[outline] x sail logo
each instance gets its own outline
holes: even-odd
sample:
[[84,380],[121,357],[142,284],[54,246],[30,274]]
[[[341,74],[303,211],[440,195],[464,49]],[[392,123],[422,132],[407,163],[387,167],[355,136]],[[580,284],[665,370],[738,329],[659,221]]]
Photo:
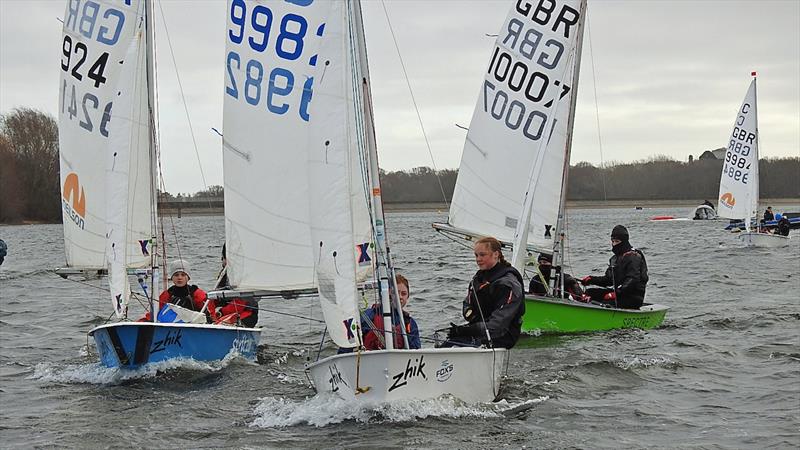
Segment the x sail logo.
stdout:
[[729,208],[733,208],[735,204],[736,201],[731,192],[727,192],[721,196],[720,201],[725,207]]
[[71,172],[66,176],[62,191],[62,203],[64,214],[68,217],[81,229],[85,229],[86,205],[85,193],[82,186],[80,186],[77,173]]

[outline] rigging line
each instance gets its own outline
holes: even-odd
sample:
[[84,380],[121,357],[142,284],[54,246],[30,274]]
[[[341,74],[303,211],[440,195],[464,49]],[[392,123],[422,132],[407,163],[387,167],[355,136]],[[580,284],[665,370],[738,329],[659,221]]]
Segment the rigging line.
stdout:
[[266,308],[258,307],[257,310],[282,315],[302,319],[308,319],[309,322],[314,321],[320,323],[325,323],[325,321],[320,319],[313,318],[290,313],[267,309]]
[[441,179],[439,175],[439,171],[437,167],[433,156],[431,147],[422,121],[421,116],[409,79],[403,59],[400,52],[399,47],[389,16],[386,6],[385,1],[381,0],[381,3],[393,41],[399,60],[404,76],[405,81],[409,91],[423,136],[431,161],[442,196],[443,200],[449,209],[450,204],[445,193]]
[[607,194],[605,174],[605,165],[604,161],[602,143],[600,122],[599,113],[599,107],[597,95],[597,90],[596,73],[594,61],[594,54],[592,42],[592,35],[590,27],[590,21],[587,17],[587,30],[591,60],[592,75],[593,81],[593,89],[596,113],[596,120],[598,136],[598,140],[600,155],[600,163],[601,175],[603,190],[603,199],[607,204]]
[[[197,144],[184,92],[182,85],[181,78],[177,66],[176,59],[174,55],[174,51],[169,34],[162,2],[159,2],[159,8],[163,19],[162,22],[170,54],[175,72],[183,107],[189,127],[189,133],[191,137],[199,170],[205,191],[208,191],[208,187],[200,158]],[[210,210],[212,208],[211,199],[207,197],[209,208]]]

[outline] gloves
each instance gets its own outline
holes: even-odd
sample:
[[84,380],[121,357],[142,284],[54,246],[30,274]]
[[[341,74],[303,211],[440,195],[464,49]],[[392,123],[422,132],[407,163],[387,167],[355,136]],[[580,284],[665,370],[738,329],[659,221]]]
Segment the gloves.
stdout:
[[615,301],[616,299],[616,293],[613,291],[606,293],[603,298],[607,301]]
[[472,336],[473,334],[473,329],[472,325],[468,324],[462,325],[456,325],[451,322],[450,325],[450,329],[448,333],[449,338],[463,337]]
[[580,280],[580,283],[583,285],[591,284],[592,280],[592,276],[586,276]]

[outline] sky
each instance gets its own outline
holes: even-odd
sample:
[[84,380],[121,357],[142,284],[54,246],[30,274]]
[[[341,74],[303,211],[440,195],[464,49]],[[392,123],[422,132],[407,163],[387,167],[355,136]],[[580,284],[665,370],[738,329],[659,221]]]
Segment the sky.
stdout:
[[[800,0],[670,0],[588,0],[588,29],[584,42],[571,163],[587,161],[593,164],[636,161],[663,154],[681,161],[725,145],[732,129],[734,118],[749,85],[751,71],[757,71],[761,157],[800,156]],[[362,0],[381,168],[390,171],[422,167],[458,168],[466,132],[457,126],[468,127],[495,38],[512,4],[511,0]],[[171,193],[191,193],[222,183],[222,140],[211,128],[222,129],[226,1],[213,0],[157,0],[157,57],[162,171],[166,188]],[[16,107],[33,107],[57,116],[61,29],[65,0],[0,0],[0,115]],[[407,83],[411,86],[431,151],[427,147]],[[394,31],[400,53],[395,49],[389,24]],[[196,175],[201,166],[206,181]],[[189,129],[194,131],[196,150]],[[401,60],[409,76],[404,77]]]

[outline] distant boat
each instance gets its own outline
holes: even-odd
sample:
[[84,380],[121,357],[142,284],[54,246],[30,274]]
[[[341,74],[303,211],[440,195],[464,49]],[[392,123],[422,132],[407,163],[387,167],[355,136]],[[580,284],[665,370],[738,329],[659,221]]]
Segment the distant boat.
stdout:
[[650,221],[659,221],[663,222],[676,221],[687,221],[710,220],[717,220],[717,213],[713,207],[704,204],[702,205],[698,205],[688,217],[679,217],[663,215],[650,217]]
[[[159,261],[156,207],[157,155],[155,124],[155,85],[152,26],[152,2],[148,0],[129,0],[125,2],[96,4],[91,26],[86,29],[74,1],[68,2],[63,25],[60,90],[59,137],[64,235],[67,267],[56,272],[63,276],[94,273],[108,274],[111,301],[118,321],[93,328],[89,333],[94,339],[102,363],[109,367],[136,368],[145,364],[177,358],[189,358],[202,361],[220,360],[233,351],[254,360],[260,330],[213,324],[197,324],[158,321],[158,314],[151,314],[152,322],[131,322],[127,317],[131,292],[129,270],[139,278],[150,310],[158,307]],[[100,32],[93,34],[89,30],[96,25]]]
[[[481,236],[493,236],[513,249],[512,265],[523,274],[530,250],[554,255],[554,272],[558,273],[563,262],[565,225],[565,201],[586,9],[586,1],[572,0],[559,3],[562,13],[549,15],[550,22],[529,19],[519,7],[512,8],[496,42],[468,131],[447,223],[434,223],[433,228],[446,235],[471,240]],[[522,331],[564,333],[630,328],[652,328],[661,324],[669,307],[649,304],[638,310],[610,308],[553,296],[526,295]],[[537,41],[548,42],[552,52],[545,51],[533,59],[504,35],[507,31],[523,25],[528,30],[519,32],[537,36]],[[559,27],[557,18],[566,13],[574,18],[574,26]],[[563,292],[560,277],[555,278],[551,292]]]
[[738,111],[727,149],[721,175],[718,210],[720,217],[744,220],[744,231],[738,234],[738,239],[748,247],[783,247],[789,244],[790,237],[770,232],[753,217],[758,217],[759,185],[759,138],[757,108],[757,85],[756,72],[752,72],[752,80],[741,106]]

